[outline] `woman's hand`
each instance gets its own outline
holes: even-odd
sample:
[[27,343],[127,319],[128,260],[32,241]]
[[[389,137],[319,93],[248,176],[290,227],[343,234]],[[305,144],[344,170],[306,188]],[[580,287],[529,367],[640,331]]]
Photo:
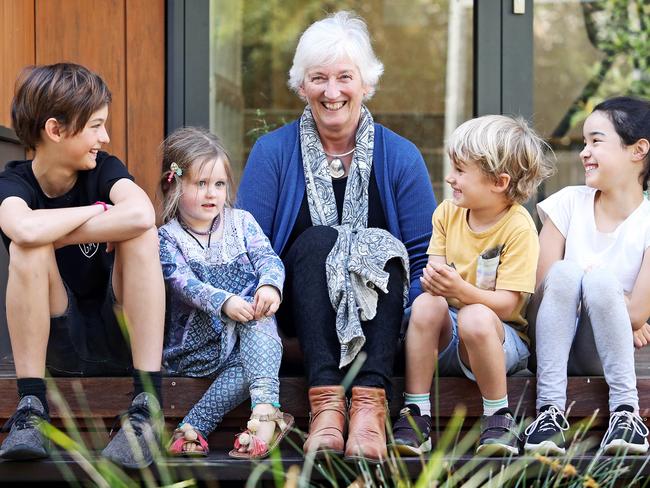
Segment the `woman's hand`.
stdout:
[[638,330],[633,331],[633,335],[634,343],[635,348],[640,349],[644,347],[650,343],[650,326],[648,323],[644,323]]
[[258,320],[265,316],[268,317],[272,316],[279,308],[281,300],[279,291],[272,285],[263,285],[258,288],[255,294],[253,303],[254,313],[254,318]]
[[241,297],[234,295],[227,300],[222,307],[223,312],[230,318],[235,321],[244,323],[254,319],[254,310],[253,306]]

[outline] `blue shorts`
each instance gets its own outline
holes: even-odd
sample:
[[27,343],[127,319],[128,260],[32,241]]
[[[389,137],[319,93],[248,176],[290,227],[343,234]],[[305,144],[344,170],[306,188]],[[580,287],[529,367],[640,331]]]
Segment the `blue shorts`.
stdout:
[[[476,382],[476,378],[467,365],[463,364],[460,355],[458,327],[457,318],[458,310],[450,306],[449,313],[452,324],[452,337],[450,342],[446,348],[439,354],[437,371],[440,377],[451,376],[464,376]],[[527,345],[512,326],[507,323],[503,322],[505,337],[503,344],[503,349],[505,354],[506,370],[506,375],[511,375],[527,367],[527,361],[530,354],[529,349]]]

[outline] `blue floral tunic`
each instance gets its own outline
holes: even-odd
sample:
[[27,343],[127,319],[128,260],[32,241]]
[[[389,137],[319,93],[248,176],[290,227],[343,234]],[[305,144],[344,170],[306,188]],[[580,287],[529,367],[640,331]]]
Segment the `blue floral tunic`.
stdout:
[[236,341],[235,322],[222,313],[222,306],[229,297],[237,295],[251,302],[257,289],[263,285],[272,285],[281,291],[284,280],[284,266],[273,250],[267,238],[251,214],[243,210],[224,208],[223,213],[223,240],[212,242],[210,247],[204,248],[174,219],[159,229],[160,255],[167,292],[167,315],[163,359],[163,364],[169,373],[198,377],[211,376],[224,365],[233,351]]

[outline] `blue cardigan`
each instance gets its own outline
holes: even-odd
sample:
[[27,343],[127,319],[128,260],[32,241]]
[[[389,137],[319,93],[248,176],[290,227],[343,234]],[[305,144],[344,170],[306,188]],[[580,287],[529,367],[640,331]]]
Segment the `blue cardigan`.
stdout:
[[[419,277],[427,261],[426,251],[432,230],[432,214],[436,206],[436,202],[422,155],[413,143],[379,124],[375,124],[373,163],[380,196],[387,222],[389,232],[404,243],[409,256],[411,285],[409,295],[409,305],[421,292]],[[299,121],[297,120],[259,138],[251,151],[238,190],[237,206],[251,213],[269,238],[276,253],[281,255],[294,226],[305,192],[305,182],[299,138]]]

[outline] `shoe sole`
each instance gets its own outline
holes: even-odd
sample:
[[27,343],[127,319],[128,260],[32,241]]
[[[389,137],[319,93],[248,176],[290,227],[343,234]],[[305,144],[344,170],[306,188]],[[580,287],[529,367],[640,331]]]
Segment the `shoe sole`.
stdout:
[[558,446],[552,441],[543,441],[538,444],[532,444],[526,443],[524,446],[524,451],[528,454],[535,454],[535,453],[548,456],[549,455],[563,455],[566,453],[566,449]]
[[415,447],[403,444],[399,444],[395,443],[388,446],[400,454],[406,456],[418,456],[431,451],[432,447],[432,443],[430,438],[418,447]]
[[35,449],[27,445],[17,445],[8,450],[0,452],[0,458],[19,461],[22,460],[28,460],[43,459],[49,457],[49,455],[47,451],[43,449]]
[[360,462],[375,465],[380,465],[382,464],[387,460],[382,458],[378,459],[365,457],[361,456],[345,456],[343,461],[354,463]]
[[647,453],[649,449],[649,445],[647,440],[643,445],[629,443],[623,440],[618,439],[611,442],[604,447],[603,450],[605,454],[615,455],[618,454],[623,454],[642,455]]
[[106,459],[116,465],[124,469],[133,470],[139,470],[147,468],[153,464],[153,460],[149,462],[145,462],[141,464],[134,464],[124,463],[119,460],[102,454],[102,457]]
[[106,453],[104,449],[100,454],[101,457],[105,459],[122,468],[132,470],[143,469],[148,467],[153,464],[153,459],[148,460],[144,460],[140,463],[137,462],[133,463],[126,463],[116,457],[114,457],[110,454]]
[[476,455],[487,457],[496,457],[519,456],[519,449],[515,447],[505,445],[497,444],[485,444],[477,447],[476,451]]
[[[314,453],[314,459],[318,461],[323,461],[329,458],[334,457],[341,458],[345,455],[343,450],[319,449]],[[305,457],[307,454],[305,452]]]

